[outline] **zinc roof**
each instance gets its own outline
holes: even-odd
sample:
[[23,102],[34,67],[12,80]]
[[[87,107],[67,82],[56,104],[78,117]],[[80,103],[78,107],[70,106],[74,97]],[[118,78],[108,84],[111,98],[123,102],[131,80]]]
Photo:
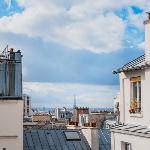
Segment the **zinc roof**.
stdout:
[[[48,130],[34,129],[26,129],[28,130],[24,130],[24,150],[91,150],[91,149],[88,143],[80,130],[63,130],[57,129],[59,130],[53,129]],[[75,132],[79,135],[80,139],[81,140],[67,140],[66,135],[65,137],[65,132],[69,132],[67,131],[71,132]]]

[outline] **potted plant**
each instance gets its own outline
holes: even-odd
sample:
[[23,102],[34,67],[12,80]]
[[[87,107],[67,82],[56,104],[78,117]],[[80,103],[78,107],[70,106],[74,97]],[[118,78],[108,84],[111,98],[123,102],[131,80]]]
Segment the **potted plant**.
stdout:
[[137,100],[132,100],[131,103],[129,111],[129,113],[135,113],[137,108]]

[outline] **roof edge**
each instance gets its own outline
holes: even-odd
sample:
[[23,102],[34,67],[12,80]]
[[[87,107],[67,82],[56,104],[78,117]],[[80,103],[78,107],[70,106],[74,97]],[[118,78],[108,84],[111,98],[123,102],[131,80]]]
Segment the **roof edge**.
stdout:
[[145,54],[142,55],[127,63],[120,68],[117,69],[112,71],[113,74],[117,74],[123,72],[129,71],[132,70],[136,70],[143,69],[148,66],[146,63],[143,65],[137,66],[141,63],[144,63],[145,61]]

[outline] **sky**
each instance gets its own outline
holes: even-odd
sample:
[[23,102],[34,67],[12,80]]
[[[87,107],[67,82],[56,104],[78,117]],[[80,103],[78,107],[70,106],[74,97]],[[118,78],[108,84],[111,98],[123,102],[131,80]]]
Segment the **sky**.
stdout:
[[32,98],[32,106],[37,107],[73,107],[74,99],[75,94],[77,106],[98,107],[113,107],[113,99],[119,91],[119,79],[118,75],[113,75],[112,70],[122,66],[122,65],[144,53],[144,27],[143,22],[146,18],[146,12],[149,11],[150,5],[150,0],[83,0],[10,0],[0,0],[0,50],[3,50],[7,44],[17,50],[20,49],[23,55],[23,92],[30,95]]

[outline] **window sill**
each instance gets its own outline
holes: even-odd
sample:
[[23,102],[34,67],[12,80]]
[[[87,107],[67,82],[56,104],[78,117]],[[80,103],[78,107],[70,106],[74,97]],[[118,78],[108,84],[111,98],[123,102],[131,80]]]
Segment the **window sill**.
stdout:
[[143,114],[139,113],[133,113],[135,114],[130,114],[130,117],[142,118],[143,116]]

